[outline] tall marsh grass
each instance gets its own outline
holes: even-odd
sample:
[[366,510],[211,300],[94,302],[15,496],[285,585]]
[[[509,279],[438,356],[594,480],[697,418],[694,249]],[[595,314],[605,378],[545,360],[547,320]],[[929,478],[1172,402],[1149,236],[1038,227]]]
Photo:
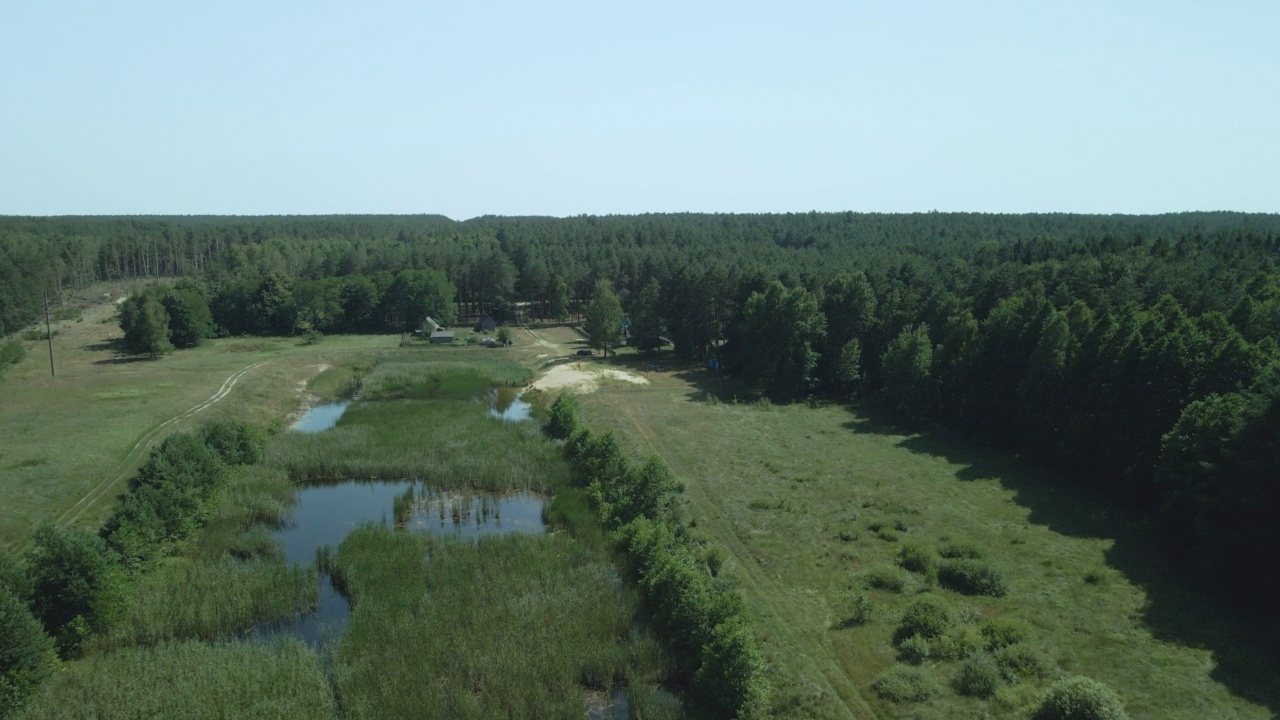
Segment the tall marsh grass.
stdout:
[[[346,716],[354,718],[414,717],[418,718],[583,717],[586,692],[624,685],[650,688],[662,679],[663,652],[646,635],[632,635],[631,613],[621,597],[614,570],[602,552],[588,549],[568,536],[490,536],[473,543],[423,537],[367,525],[346,537],[332,563],[350,594],[354,610],[348,629],[337,647],[333,671],[334,684]],[[647,703],[653,694],[640,690]]]
[[152,648],[131,648],[69,664],[41,689],[18,717],[25,719],[96,718],[104,720],[119,718],[274,718],[282,720],[334,717],[336,708],[317,654],[298,641],[289,640],[279,644],[241,643],[211,645],[195,642],[162,645]]
[[145,646],[173,640],[214,640],[230,638],[250,630],[257,624],[290,618],[297,613],[314,607],[317,602],[316,568],[291,565],[280,559],[244,562],[231,559],[213,560],[194,560],[175,558],[140,578],[122,620],[93,641],[96,648],[104,651],[129,646]]

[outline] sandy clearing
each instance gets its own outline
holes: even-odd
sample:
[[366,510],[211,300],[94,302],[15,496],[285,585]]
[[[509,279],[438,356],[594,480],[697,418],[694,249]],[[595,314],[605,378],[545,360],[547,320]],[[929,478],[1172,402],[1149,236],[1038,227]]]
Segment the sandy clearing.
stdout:
[[649,384],[649,379],[622,370],[590,366],[580,362],[555,366],[531,385],[530,389],[549,391],[554,390],[566,390],[577,393],[589,393],[598,389],[601,381],[605,379],[613,379],[636,384]]

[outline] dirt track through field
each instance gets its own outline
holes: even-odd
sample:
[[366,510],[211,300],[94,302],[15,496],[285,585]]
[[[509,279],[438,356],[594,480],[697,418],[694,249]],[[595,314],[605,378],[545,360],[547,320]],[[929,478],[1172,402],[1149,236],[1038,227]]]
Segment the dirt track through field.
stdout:
[[[686,492],[697,496],[695,502],[706,515],[706,519],[717,526],[717,536],[736,560],[740,570],[738,577],[760,601],[759,610],[770,615],[771,626],[795,648],[815,647],[799,638],[801,632],[783,620],[785,613],[775,607],[781,597],[795,589],[781,587],[752,561],[752,554],[732,529],[732,524],[724,515],[719,503],[714,501],[700,483],[693,481],[686,484]],[[841,710],[846,718],[872,718],[877,716],[842,669],[826,643],[816,646],[822,653],[804,657],[801,661],[815,672],[810,679],[821,683],[824,691],[837,704],[831,708]],[[612,409],[628,421],[653,452],[661,457],[679,477],[695,478],[694,469],[684,466],[676,453],[670,451],[654,432],[639,419],[625,403],[615,403]]]
[[74,505],[63,512],[54,520],[57,524],[65,527],[73,523],[104,497],[108,497],[113,488],[128,475],[140,458],[165,431],[177,423],[195,416],[228,396],[240,379],[250,371],[266,364],[271,361],[263,361],[243,368],[231,374],[214,394],[204,401],[161,423],[143,435],[124,458],[116,472],[100,483]]

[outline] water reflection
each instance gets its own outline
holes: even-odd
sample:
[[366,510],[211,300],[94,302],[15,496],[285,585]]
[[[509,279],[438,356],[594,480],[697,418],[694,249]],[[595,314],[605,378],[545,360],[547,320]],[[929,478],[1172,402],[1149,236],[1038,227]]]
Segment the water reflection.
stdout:
[[291,426],[292,430],[305,433],[316,433],[331,428],[336,424],[350,404],[350,399],[336,402],[324,403],[310,408]]
[[522,390],[517,388],[501,387],[489,391],[484,398],[488,405],[488,410],[487,414],[491,417],[500,419],[506,422],[517,422],[531,420],[531,405],[521,398]]
[[[306,486],[299,490],[289,525],[273,533],[289,563],[308,564],[315,560],[318,548],[325,546],[335,549],[353,528],[369,522],[402,527],[408,531],[469,539],[492,534],[546,532],[541,513],[547,499],[531,493],[500,495],[490,493],[435,490],[423,481],[352,481]],[[350,613],[349,603],[333,586],[329,577],[322,573],[319,579],[318,608],[288,621],[257,628],[252,635],[262,638],[290,635],[317,647],[340,635]]]

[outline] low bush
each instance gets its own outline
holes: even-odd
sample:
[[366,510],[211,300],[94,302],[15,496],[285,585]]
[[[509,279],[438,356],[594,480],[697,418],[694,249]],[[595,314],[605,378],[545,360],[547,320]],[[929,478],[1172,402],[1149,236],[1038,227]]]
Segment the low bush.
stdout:
[[953,680],[953,687],[959,694],[972,697],[988,698],[995,694],[1001,682],[1001,675],[999,669],[991,656],[984,653],[979,653],[969,657],[963,662],[959,671]]
[[980,547],[973,543],[967,542],[953,542],[943,545],[939,550],[939,555],[944,558],[951,559],[982,559],[984,554]]
[[1015,618],[1003,616],[989,619],[981,624],[981,634],[987,641],[987,650],[994,651],[1009,646],[1027,641],[1031,633],[1031,627],[1025,622]]
[[847,626],[864,625],[870,621],[874,614],[874,605],[868,596],[864,593],[858,592],[853,598],[849,615],[844,624]]
[[872,690],[884,700],[895,703],[912,702],[919,702],[929,699],[938,693],[939,689],[936,683],[921,669],[902,665],[896,665],[876,676],[872,683]]
[[40,623],[31,613],[25,602],[5,587],[0,587],[0,718],[8,717],[9,711],[21,707],[32,690],[51,675],[57,661],[53,641],[45,632]]
[[1100,682],[1083,676],[1076,676],[1057,681],[1047,692],[1038,711],[1035,715],[1035,720],[1127,720],[1128,718],[1118,697],[1111,688]]
[[865,583],[870,587],[900,594],[907,586],[909,579],[905,573],[896,568],[880,566],[869,569],[864,574]]
[[971,625],[964,624],[951,627],[933,643],[933,653],[937,658],[945,660],[962,660],[982,650],[985,644],[984,639],[978,630]]
[[947,588],[969,595],[984,595],[994,597],[1004,597],[1008,592],[1008,585],[1002,573],[984,561],[969,559],[946,560],[939,565],[938,574],[939,582]]
[[567,440],[577,432],[581,425],[578,400],[576,396],[570,393],[561,393],[551,405],[548,421],[545,426],[546,433],[554,438]]
[[912,665],[919,665],[929,658],[930,654],[930,645],[927,639],[917,634],[910,637],[902,641],[898,648],[900,660]]
[[1022,645],[1013,645],[997,650],[994,654],[994,659],[1001,672],[1002,677],[1008,682],[1015,683],[1025,679],[1038,679],[1048,677],[1052,671],[1052,663],[1042,653]]
[[895,640],[901,642],[915,635],[930,639],[942,637],[955,623],[954,613],[942,599],[932,595],[925,595],[914,602],[907,608],[895,633]]
[[928,545],[920,541],[910,541],[903,544],[898,553],[898,562],[900,566],[910,571],[922,574],[931,582],[936,578],[937,570],[937,557],[932,548]]

